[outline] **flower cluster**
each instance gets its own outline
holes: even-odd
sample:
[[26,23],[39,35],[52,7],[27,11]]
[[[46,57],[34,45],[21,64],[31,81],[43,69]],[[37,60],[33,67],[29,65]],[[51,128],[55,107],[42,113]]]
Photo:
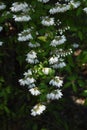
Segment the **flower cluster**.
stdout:
[[50,100],[57,100],[61,98],[62,98],[63,95],[60,89],[56,89],[58,90],[55,90],[52,92],[48,94],[47,95],[47,99]]
[[18,34],[18,41],[22,41],[20,42],[31,40],[29,39],[33,39],[32,35],[31,34],[31,29],[27,29]]
[[29,89],[29,90],[31,94],[37,96],[38,94],[39,96],[41,92],[38,90],[38,87],[36,87]]
[[31,20],[31,17],[29,15],[25,15],[24,13],[20,15],[13,15],[14,20],[18,22],[26,22]]
[[33,51],[30,51],[27,55],[26,61],[31,64],[35,64],[39,62],[37,58],[37,56],[36,52],[32,50]]
[[59,88],[63,85],[63,81],[62,78],[61,80],[59,76],[55,76],[53,80],[52,78],[49,83],[50,85],[55,86]]
[[31,115],[33,116],[40,115],[42,112],[43,114],[43,112],[46,108],[46,106],[42,104],[38,104],[34,106],[32,110],[31,108]]
[[54,47],[58,46],[56,45],[61,45],[62,44],[66,41],[66,37],[63,35],[61,36],[55,36],[55,39],[52,40],[50,45]]
[[[64,44],[67,40],[67,35],[64,33],[71,28],[67,25],[65,25],[67,26],[62,28],[62,23],[60,19],[58,18],[54,18],[55,16],[54,14],[53,17],[47,16],[49,15],[57,13],[61,13],[69,10],[71,7],[76,8],[80,6],[80,2],[74,2],[74,0],[65,0],[65,4],[62,4],[61,0],[54,5],[56,6],[50,9],[47,7],[48,8],[41,8],[47,4],[43,4],[39,3],[39,2],[46,3],[50,1],[48,0],[38,0],[35,2],[38,2],[33,8],[33,9],[26,3],[16,3],[11,7],[11,11],[17,13],[17,12],[20,14],[13,15],[15,22],[22,22],[20,21],[26,22],[25,27],[24,25],[24,30],[18,34],[18,41],[21,42],[26,42],[27,49],[26,59],[25,59],[27,63],[28,71],[24,73],[24,77],[19,80],[20,85],[25,86],[29,89],[28,90],[32,96],[37,96],[37,98],[40,103],[34,106],[31,110],[31,115],[34,116],[40,115],[46,108],[46,104],[47,104],[49,100],[59,100],[63,95],[61,88],[62,86],[63,88],[63,76],[58,75],[58,70],[62,70],[62,68],[67,66],[66,62],[65,61],[67,55],[71,55],[72,54],[72,50],[71,48],[67,49],[65,44]],[[40,13],[38,9],[37,11],[37,4],[42,6],[40,7],[41,12]],[[46,11],[44,14],[44,9],[46,9]],[[25,28],[28,27],[27,29]]]
[[25,2],[21,3],[19,2],[15,2],[11,5],[13,6],[10,8],[12,12],[21,12],[19,11],[25,12],[28,7],[28,4]]
[[69,10],[70,10],[71,6],[73,6],[73,8],[78,8],[76,7],[80,6],[80,2],[79,1],[75,2],[73,1],[75,0],[71,0],[71,1],[67,3],[69,4],[62,4],[62,5],[58,2],[54,5],[56,6],[51,9],[50,8],[50,12],[49,10],[50,14],[61,13],[65,12]]
[[46,17],[43,18],[41,22],[43,24],[41,25],[48,26],[54,25],[54,18],[50,18],[46,16]]

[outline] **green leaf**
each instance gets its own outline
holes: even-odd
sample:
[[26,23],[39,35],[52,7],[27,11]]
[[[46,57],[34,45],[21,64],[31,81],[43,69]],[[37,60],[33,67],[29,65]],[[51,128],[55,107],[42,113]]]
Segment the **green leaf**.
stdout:
[[38,39],[44,42],[46,42],[47,37],[45,36],[39,36]]

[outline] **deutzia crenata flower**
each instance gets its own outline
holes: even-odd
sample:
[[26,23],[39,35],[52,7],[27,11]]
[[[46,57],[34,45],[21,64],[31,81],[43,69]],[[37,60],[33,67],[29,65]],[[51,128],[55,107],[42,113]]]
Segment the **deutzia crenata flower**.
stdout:
[[61,45],[62,44],[66,41],[66,37],[63,35],[61,36],[56,36],[55,39],[52,40],[50,45],[54,47],[58,46],[56,45]]
[[39,2],[46,3],[50,1],[51,0],[38,0]]
[[0,2],[0,10],[2,10],[6,8],[6,5],[4,3]]
[[55,75],[54,79],[50,80],[49,84],[53,86],[55,86],[59,88],[63,85],[63,80],[60,79],[60,77],[56,76]]
[[27,41],[34,38],[32,37],[31,33],[31,29],[26,29],[28,30],[25,30],[18,34],[18,41],[22,42],[23,41]]
[[1,25],[0,28],[0,33],[2,31],[3,27]]
[[26,22],[31,20],[31,17],[30,16],[25,14],[20,14],[22,15],[14,15],[13,17],[15,21],[20,22]]
[[83,10],[86,14],[87,12],[87,8],[86,6]]
[[23,74],[26,78],[27,77],[33,74],[32,73],[32,72],[29,68],[28,71]]
[[1,40],[0,42],[0,46],[2,46],[3,42]]
[[23,13],[26,9],[27,7],[28,9],[28,4],[25,2],[21,3],[17,2],[15,2],[11,5],[13,6],[10,8],[12,12],[16,12],[23,11]]
[[34,106],[32,110],[31,108],[31,114],[32,116],[36,116],[42,114],[43,112],[46,108],[46,106],[41,104],[38,104]]
[[65,4],[62,4],[62,7],[61,5],[58,1],[55,5],[56,6],[51,9],[50,8],[50,12],[49,10],[50,14],[60,13],[61,12],[65,12],[70,9],[70,5],[68,4],[69,5]]
[[36,82],[36,80],[32,77],[28,77],[24,79],[20,79],[19,81],[20,85],[24,86],[27,85],[29,86],[30,85]]
[[74,2],[74,0],[73,0],[69,3],[74,7],[72,8],[76,8],[79,7],[81,3],[79,2],[81,1]]
[[58,62],[59,61],[58,58],[60,57],[54,56],[56,57],[51,57],[49,60],[49,64],[54,64]]
[[71,7],[72,4],[73,8],[76,8],[80,6],[80,2],[79,1],[75,2],[72,0],[69,2],[67,3],[69,4],[60,4],[58,1],[55,5],[55,7],[54,7],[49,10],[50,14],[61,13],[68,11]]
[[72,45],[74,48],[78,48],[79,46],[79,44],[75,43]]
[[45,67],[45,68],[42,69],[42,72],[46,75],[48,75],[52,69],[50,68]]
[[26,61],[31,64],[35,64],[39,62],[37,58],[37,53],[36,52],[32,50],[33,51],[30,51],[27,55]]
[[50,18],[47,16],[43,18],[41,22],[43,24],[41,25],[48,26],[54,25],[54,18]]
[[31,88],[29,91],[32,95],[37,96],[41,94],[41,93],[37,87],[33,87],[35,88]]
[[29,42],[28,46],[32,48],[40,47],[40,44],[36,42],[35,44],[34,44],[30,42]]
[[66,66],[66,63],[62,61],[61,62],[51,65],[51,67],[55,69],[62,68]]
[[54,90],[53,92],[47,94],[47,99],[52,100],[56,100],[57,98],[57,100],[61,98],[62,98],[63,94],[62,94],[61,90],[57,89],[58,90]]

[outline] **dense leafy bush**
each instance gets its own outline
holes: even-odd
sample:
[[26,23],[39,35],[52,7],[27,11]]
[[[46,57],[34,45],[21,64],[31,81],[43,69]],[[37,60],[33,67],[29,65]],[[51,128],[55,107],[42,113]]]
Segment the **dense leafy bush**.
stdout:
[[[1,99],[0,100],[0,112],[1,118],[6,124],[6,119],[8,119],[8,125],[10,120],[19,121],[20,125],[23,119],[27,122],[27,126],[21,129],[30,129],[35,130],[40,128],[35,124],[32,128],[33,121],[37,118],[39,121],[39,116],[45,109],[43,116],[46,114],[50,116],[49,113],[53,111],[53,109],[57,107],[54,100],[59,100],[58,108],[61,109],[65,97],[64,94],[69,89],[76,94],[80,96],[87,96],[87,88],[86,86],[87,82],[86,78],[87,72],[87,54],[86,50],[87,46],[86,44],[87,30],[86,28],[87,24],[86,16],[87,10],[86,5],[87,7],[87,2],[84,0],[83,1],[65,0],[60,1],[42,0],[24,1],[20,0],[20,1],[7,2],[5,1],[0,3],[0,54],[0,90],[1,88],[0,95]],[[3,128],[1,129],[5,130],[6,126],[2,124]],[[53,106],[49,107],[52,101]],[[54,112],[55,118],[57,113]],[[8,127],[9,130],[14,128]],[[36,116],[35,119],[31,116]],[[26,118],[28,114],[28,120]]]

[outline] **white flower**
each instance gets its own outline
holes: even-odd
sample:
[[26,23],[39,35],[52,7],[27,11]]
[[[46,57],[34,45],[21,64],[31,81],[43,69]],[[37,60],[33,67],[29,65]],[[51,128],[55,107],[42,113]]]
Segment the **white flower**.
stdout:
[[50,45],[56,47],[57,45],[61,45],[62,44],[66,41],[66,37],[63,35],[61,36],[56,36],[54,40],[52,40]]
[[35,88],[32,88],[29,90],[32,95],[36,95],[34,96],[40,95],[40,92],[37,87],[33,87]]
[[62,94],[61,90],[57,89],[58,90],[55,90],[52,92],[48,94],[47,95],[47,99],[52,100],[56,100],[57,98],[57,100],[61,98],[62,98],[63,94]]
[[66,63],[62,61],[62,62],[57,63],[52,65],[51,67],[55,69],[62,68],[66,66]]
[[41,25],[48,26],[54,25],[54,18],[50,18],[47,16],[43,18],[41,22],[43,24]]
[[32,110],[31,108],[31,114],[32,116],[36,116],[42,114],[43,112],[46,108],[46,106],[41,104],[38,104],[34,106]]
[[69,3],[74,7],[72,8],[78,8],[80,5],[81,4],[80,1],[74,2],[73,0]]
[[38,43],[32,44],[34,43],[29,42],[28,46],[32,48],[35,48],[40,46],[40,44]]
[[51,57],[49,60],[49,64],[54,64],[58,62],[58,59],[59,57],[54,56],[56,57]]
[[28,87],[30,89],[36,86],[33,82],[32,84],[29,84]]
[[4,3],[0,2],[0,10],[2,10],[6,8],[6,5]]
[[68,11],[71,7],[72,4],[73,8],[78,8],[79,5],[80,7],[80,2],[79,1],[75,2],[73,1],[75,0],[70,0],[72,1],[68,2],[68,4],[60,4],[58,1],[55,5],[55,7],[54,7],[49,10],[50,14],[60,13]]
[[28,71],[24,73],[24,76],[27,77],[31,75],[32,75],[32,71],[29,69]]
[[27,55],[26,61],[31,64],[34,64],[35,62],[35,64],[39,62],[37,59],[37,53],[34,51],[30,51]]
[[75,43],[72,45],[74,48],[78,48],[79,46],[79,44]]
[[70,5],[68,4],[69,5],[65,4],[61,5],[58,1],[55,5],[56,6],[51,9],[50,8],[50,12],[49,10],[50,14],[60,13],[61,11],[61,13],[64,12],[65,12],[70,9]]
[[31,17],[29,15],[23,14],[21,15],[15,15],[12,17],[16,20],[14,21],[21,22],[26,22],[31,20]]
[[60,77],[56,76],[55,75],[54,79],[50,80],[49,84],[53,86],[55,86],[59,88],[63,85],[63,80],[60,79]]
[[31,29],[26,29],[28,30],[25,30],[18,34],[18,41],[27,41],[34,38],[32,37],[31,33]]
[[86,14],[87,12],[87,8],[86,6],[83,10]]
[[3,44],[2,40],[1,42],[0,40],[0,46],[4,45]]
[[29,86],[30,85],[36,82],[36,80],[32,77],[26,77],[28,78],[20,79],[19,81],[20,85],[24,86],[27,85]]
[[21,3],[17,2],[15,2],[11,5],[13,6],[10,8],[12,12],[16,12],[23,11],[23,12],[28,8],[28,4],[25,2]]
[[49,68],[46,67],[42,69],[42,72],[46,75],[50,74],[48,73],[53,69]]
[[49,2],[49,0],[37,0],[40,2],[45,3]]
[[2,31],[3,27],[1,25],[0,28],[0,33]]
[[26,83],[24,79],[20,79],[19,82],[21,86],[25,86]]

